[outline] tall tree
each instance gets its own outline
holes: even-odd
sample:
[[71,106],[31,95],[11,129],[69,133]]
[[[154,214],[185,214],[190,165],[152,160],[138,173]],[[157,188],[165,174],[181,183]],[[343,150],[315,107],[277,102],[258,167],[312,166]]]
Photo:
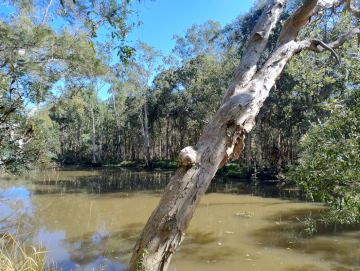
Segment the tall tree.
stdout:
[[161,54],[152,47],[142,42],[138,42],[137,49],[137,55],[138,61],[132,63],[132,69],[129,78],[128,82],[132,84],[135,92],[140,99],[141,108],[140,115],[140,120],[143,138],[143,151],[145,162],[147,168],[151,168],[150,142],[149,127],[149,112],[148,107],[150,91],[150,87],[151,79],[158,66],[157,62]]
[[[0,152],[0,170],[9,169],[16,170],[15,165],[27,165],[26,160],[36,160],[36,155],[28,150],[25,145],[31,142],[35,131],[31,118],[33,114],[49,97],[57,85],[65,85],[71,82],[79,85],[88,83],[89,78],[104,75],[106,67],[99,57],[100,50],[97,46],[101,39],[96,39],[100,32],[109,34],[112,38],[112,49],[116,51],[123,63],[127,61],[134,51],[126,42],[126,35],[134,25],[127,17],[131,10],[130,1],[91,1],[85,0],[81,1],[55,0],[42,1],[4,0],[1,5],[12,11],[9,15],[0,18]],[[93,152],[95,155],[95,118],[93,118]],[[35,109],[27,116],[31,103]],[[61,30],[56,29],[60,21]],[[90,116],[94,115],[92,110]]]
[[80,29],[89,36],[89,40],[95,48],[94,40],[100,35],[100,30],[107,32],[111,36],[114,49],[123,62],[127,62],[128,58],[132,56],[134,52],[134,48],[128,45],[126,41],[126,37],[129,31],[138,24],[130,20],[129,15],[132,11],[132,1],[126,0],[115,1],[111,0],[98,1],[84,0],[77,1],[73,0],[49,0],[45,1],[41,0],[26,1],[22,0],[3,0],[4,4],[16,9],[31,19],[33,23],[39,26],[47,26],[51,25],[54,19],[62,23],[62,26],[70,26],[77,31]]
[[[298,40],[299,33],[309,21],[321,15],[321,11],[327,8],[339,10],[343,8],[344,1],[327,1],[305,0],[295,12],[283,24],[276,46],[265,62],[259,68],[258,64],[272,31],[275,27],[284,9],[285,0],[274,0],[267,3],[248,40],[234,79],[225,94],[221,105],[204,131],[198,142],[194,147],[190,146],[185,148],[180,152],[177,170],[167,187],[159,204],[150,217],[135,247],[128,271],[141,270],[166,270],[172,256],[183,239],[188,226],[201,197],[205,192],[217,170],[227,162],[238,157],[243,150],[245,136],[255,126],[255,119],[269,93],[285,66],[294,55],[304,50],[311,50],[317,52],[327,50],[336,55],[333,51],[354,35],[360,33],[360,27],[354,26],[346,33],[339,35],[336,39],[329,43],[313,38]],[[352,12],[355,16],[359,17],[358,10],[353,8],[348,0],[345,9]]]
[[[65,30],[59,35],[45,25],[35,25],[27,16],[19,15],[10,22],[0,21],[0,104],[0,145],[3,150],[7,149],[1,157],[0,162],[0,168],[17,168],[10,165],[21,164],[26,164],[24,160],[27,153],[24,144],[31,142],[33,128],[30,119],[27,115],[27,105],[33,103],[35,109],[50,96],[52,87],[60,80],[66,80],[70,74],[72,78],[82,79],[89,76],[96,76],[104,72],[104,68],[93,49],[88,42],[85,34],[80,32],[75,36]],[[11,145],[10,149],[5,146]]]

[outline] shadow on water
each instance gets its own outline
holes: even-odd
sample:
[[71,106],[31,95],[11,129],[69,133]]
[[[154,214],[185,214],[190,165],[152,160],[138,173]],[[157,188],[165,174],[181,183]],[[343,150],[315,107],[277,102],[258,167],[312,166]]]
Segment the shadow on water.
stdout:
[[[360,270],[360,225],[353,225],[349,226],[339,225],[330,225],[318,224],[316,232],[311,235],[306,233],[306,220],[310,217],[319,219],[325,210],[325,208],[319,208],[294,210],[290,211],[283,211],[266,218],[270,223],[269,226],[256,230],[252,231],[252,237],[258,240],[257,244],[263,247],[284,249],[297,251],[304,254],[313,255],[317,255],[322,260],[334,263],[334,270]],[[319,270],[311,266],[304,266],[299,269],[295,268],[287,269],[290,271]]]

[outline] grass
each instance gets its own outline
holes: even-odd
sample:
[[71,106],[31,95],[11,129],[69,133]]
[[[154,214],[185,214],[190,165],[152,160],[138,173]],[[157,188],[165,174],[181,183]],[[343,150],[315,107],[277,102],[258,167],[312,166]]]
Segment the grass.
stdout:
[[47,252],[42,249],[41,246],[37,247],[33,246],[28,246],[21,243],[11,234],[5,233],[0,238],[0,271],[33,271],[56,270],[48,266],[45,261],[45,257]]

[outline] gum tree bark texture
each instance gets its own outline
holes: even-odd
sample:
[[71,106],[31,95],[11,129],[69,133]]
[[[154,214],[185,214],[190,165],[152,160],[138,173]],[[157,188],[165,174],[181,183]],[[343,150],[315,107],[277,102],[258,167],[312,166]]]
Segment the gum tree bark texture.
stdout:
[[351,32],[340,35],[339,39],[327,44],[317,40],[297,40],[299,31],[322,9],[335,6],[347,5],[348,9],[353,9],[349,1],[313,0],[305,0],[299,8],[287,20],[283,25],[276,48],[260,68],[258,64],[259,60],[271,34],[277,24],[286,4],[286,0],[270,0],[267,4],[252,33],[249,38],[239,66],[235,72],[234,78],[225,94],[221,105],[204,131],[196,145],[186,147],[179,153],[178,168],[168,185],[157,208],[153,211],[136,244],[133,253],[128,269],[130,271],[161,271],[166,270],[174,253],[184,238],[186,230],[201,198],[204,194],[216,172],[220,168],[228,161],[238,158],[244,147],[244,139],[254,126],[256,117],[275,82],[293,55],[305,49],[320,52],[324,50],[329,50],[336,55],[334,49],[342,45],[348,38],[359,33],[359,28],[355,27]]

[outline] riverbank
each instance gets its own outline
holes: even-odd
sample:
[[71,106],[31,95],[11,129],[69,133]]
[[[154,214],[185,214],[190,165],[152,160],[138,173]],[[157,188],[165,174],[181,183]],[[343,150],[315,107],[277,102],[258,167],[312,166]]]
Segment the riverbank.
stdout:
[[[217,171],[216,176],[221,177],[226,177],[245,180],[255,179],[274,182],[278,182],[277,171],[270,169],[264,169],[258,170],[241,168],[241,166],[237,163],[228,163],[222,168]],[[118,164],[109,164],[99,165],[97,164],[89,167],[118,167],[138,170],[142,169],[146,169],[145,161],[141,160],[125,160]],[[152,167],[148,170],[163,171],[175,171],[177,167],[177,164],[175,160],[152,160]]]
[[[175,171],[177,167],[176,161],[172,160],[156,160],[152,161],[152,167],[149,169],[146,168],[145,161],[141,160],[125,160],[118,164],[109,164],[91,163],[87,163],[72,165],[63,165],[59,167],[64,169],[71,168],[124,168],[137,170],[162,171]],[[253,174],[253,171],[248,171],[241,168],[238,164],[234,163],[229,163],[222,168],[218,170],[216,176],[229,177],[233,178],[250,180]]]

